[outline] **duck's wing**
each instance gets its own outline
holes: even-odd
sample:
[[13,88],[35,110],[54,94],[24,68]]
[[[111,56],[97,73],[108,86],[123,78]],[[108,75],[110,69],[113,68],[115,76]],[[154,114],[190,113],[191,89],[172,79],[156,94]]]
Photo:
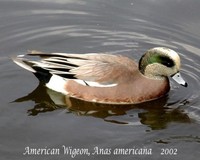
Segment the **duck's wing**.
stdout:
[[116,55],[102,54],[95,53],[85,54],[78,54],[56,53],[47,53],[35,51],[29,51],[28,56],[34,57],[39,55],[40,59],[38,60],[34,60],[26,59],[22,56],[15,58],[14,61],[18,64],[24,68],[33,72],[44,71],[60,76],[67,79],[79,79],[85,81],[96,82],[106,84],[118,83],[122,77],[126,77],[134,72],[137,68],[136,63],[132,60],[126,57]]

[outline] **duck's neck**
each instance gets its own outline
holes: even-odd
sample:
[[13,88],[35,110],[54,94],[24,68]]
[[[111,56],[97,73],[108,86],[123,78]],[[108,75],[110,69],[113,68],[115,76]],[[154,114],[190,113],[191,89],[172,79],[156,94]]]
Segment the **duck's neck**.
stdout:
[[139,69],[141,73],[142,74],[146,77],[152,79],[158,80],[162,80],[166,79],[166,77],[161,75],[160,74],[158,65],[152,64],[150,65],[148,65],[141,69],[139,67]]

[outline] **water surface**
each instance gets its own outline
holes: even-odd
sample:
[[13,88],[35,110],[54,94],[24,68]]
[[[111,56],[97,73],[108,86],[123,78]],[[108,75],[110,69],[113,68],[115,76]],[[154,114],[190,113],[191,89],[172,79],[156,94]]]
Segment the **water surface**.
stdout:
[[[117,148],[147,148],[152,149],[152,155],[89,155],[77,155],[76,159],[138,159],[186,159],[195,160],[200,154],[199,150],[200,140],[200,87],[199,83],[200,77],[200,45],[199,15],[200,2],[195,0],[121,0],[78,0],[74,1],[70,0],[0,0],[0,78],[1,82],[0,107],[0,125],[1,129],[0,136],[0,154],[3,159],[56,159],[71,159],[70,155],[61,154],[56,156],[38,155],[23,155],[26,147],[39,148],[57,148],[62,149],[63,145],[74,148],[87,148],[92,152],[95,147],[113,150]],[[175,50],[180,54],[182,61],[182,75],[189,85],[186,89],[171,81],[171,90],[168,95],[158,100],[138,105],[129,105],[123,106],[95,104],[73,99],[66,99],[60,94],[47,89],[39,83],[33,75],[14,64],[9,58],[12,55],[24,54],[28,50],[34,49],[49,52],[92,53],[108,52],[108,54],[120,54],[138,60],[146,50],[159,46],[168,47]],[[177,155],[161,155],[163,148],[177,150]]]

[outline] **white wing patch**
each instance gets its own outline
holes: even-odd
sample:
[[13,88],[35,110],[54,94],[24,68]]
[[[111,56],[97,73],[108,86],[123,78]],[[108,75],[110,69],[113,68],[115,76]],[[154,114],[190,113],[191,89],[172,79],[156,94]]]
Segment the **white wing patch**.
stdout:
[[46,88],[47,87],[53,90],[64,94],[67,95],[68,93],[65,89],[66,80],[65,79],[61,77],[56,75],[52,75],[52,78],[51,76],[50,81],[46,84]]
[[112,87],[117,86],[117,83],[109,84],[103,84],[96,82],[89,81],[85,81],[78,79],[74,81],[78,82],[77,83],[87,86],[87,85],[93,87]]
[[[51,78],[50,77],[50,81],[46,84],[46,88],[47,86],[48,88],[61,93],[67,95],[68,93],[66,89],[65,91],[65,86],[68,80],[69,79],[66,79],[60,76],[56,75],[53,74]],[[85,81],[79,79],[75,79],[73,80],[80,84],[85,86],[98,87],[113,87],[118,85],[116,83],[112,84],[101,84],[97,82]]]

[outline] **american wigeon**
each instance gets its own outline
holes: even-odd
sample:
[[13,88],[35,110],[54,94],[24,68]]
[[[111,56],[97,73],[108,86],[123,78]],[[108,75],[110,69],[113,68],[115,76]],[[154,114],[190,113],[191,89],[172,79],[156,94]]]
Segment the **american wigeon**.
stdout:
[[[169,81],[168,77],[170,76],[178,83],[186,87],[187,83],[182,78],[179,72],[180,68],[180,57],[176,52],[168,48],[158,47],[149,50],[143,55],[139,61],[139,66],[135,61],[123,56],[119,55],[99,54],[95,53],[85,54],[50,53],[45,53],[37,51],[31,51],[26,55],[20,55],[14,58],[13,61],[22,67],[34,73],[37,78],[49,88],[55,91],[83,100],[102,103],[127,104],[133,104],[156,99],[165,95],[170,89]],[[37,60],[31,60],[26,58],[32,58],[37,56],[41,59]]]

